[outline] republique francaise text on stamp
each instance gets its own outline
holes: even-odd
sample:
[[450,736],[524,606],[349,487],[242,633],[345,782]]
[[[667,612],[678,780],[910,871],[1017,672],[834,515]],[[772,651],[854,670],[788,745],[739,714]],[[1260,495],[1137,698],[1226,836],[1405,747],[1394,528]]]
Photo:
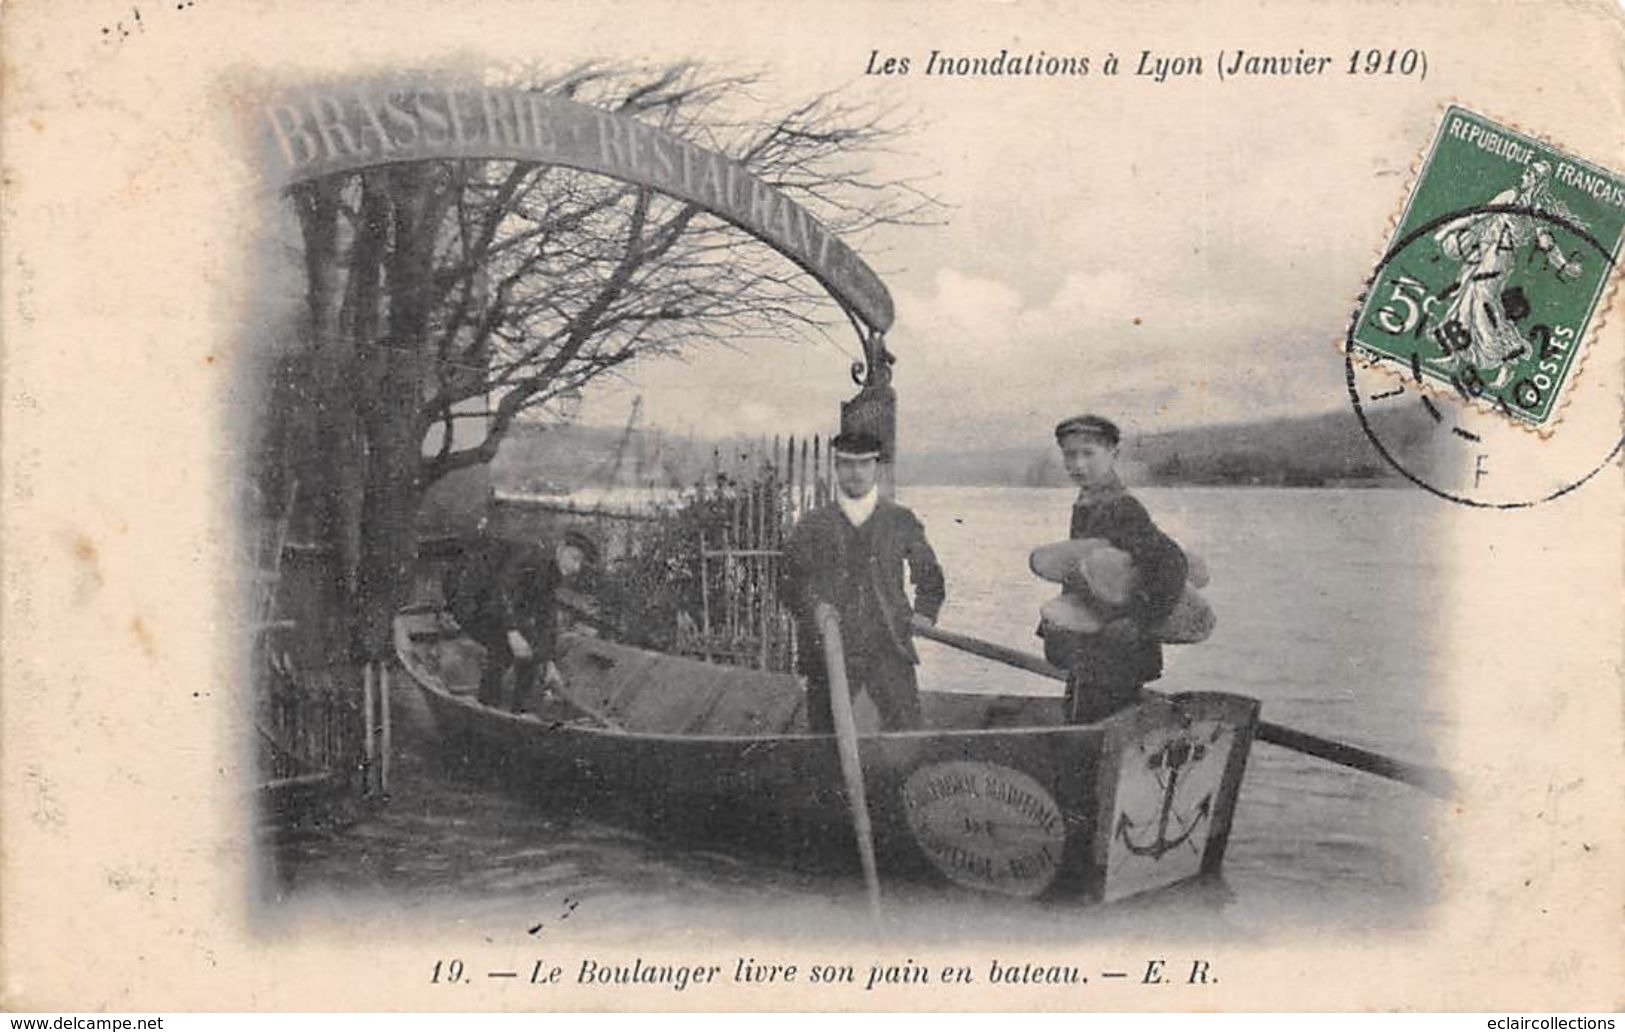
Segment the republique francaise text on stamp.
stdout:
[[1625,179],[1467,110],[1449,107],[1356,321],[1352,342],[1358,355],[1399,363],[1410,378],[1496,409],[1527,426],[1544,429],[1556,423],[1563,394],[1580,370],[1582,354],[1625,236]]

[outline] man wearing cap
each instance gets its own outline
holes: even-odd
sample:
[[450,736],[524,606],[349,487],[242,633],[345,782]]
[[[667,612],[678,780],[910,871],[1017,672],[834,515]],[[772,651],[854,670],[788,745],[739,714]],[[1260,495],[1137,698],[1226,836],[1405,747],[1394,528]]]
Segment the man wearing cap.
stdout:
[[[1069,671],[1065,707],[1069,721],[1090,724],[1135,703],[1144,684],[1162,675],[1162,647],[1150,631],[1166,619],[1183,592],[1188,562],[1178,545],[1156,527],[1143,505],[1125,490],[1116,472],[1120,431],[1111,421],[1097,415],[1081,415],[1062,421],[1054,430],[1067,472],[1080,489],[1071,514],[1070,539],[1101,539],[1130,556],[1140,583],[1124,614],[1089,634],[1045,623],[1039,627],[1048,661]],[[1064,582],[1068,592],[1088,593],[1080,570]]]
[[[838,614],[851,692],[867,691],[877,707],[885,730],[906,730],[920,725],[920,706],[914,666],[919,661],[912,642],[912,626],[933,623],[945,599],[944,577],[919,520],[911,511],[879,496],[877,480],[881,443],[873,434],[841,433],[832,442],[837,490],[835,501],[805,514],[794,529],[786,550],[791,599],[800,628],[799,663],[807,682],[808,727],[817,734],[833,731],[828,679],[814,612],[820,603],[829,603]],[[904,589],[905,563],[916,591],[911,608]]]
[[578,574],[585,564],[596,562],[597,550],[590,538],[578,531],[568,531],[549,552],[537,544],[492,536],[482,520],[481,535],[468,547],[465,560],[449,579],[446,592],[448,605],[462,630],[486,649],[478,698],[486,706],[501,706],[504,676],[513,667],[515,680],[511,709],[519,713],[528,708],[539,670],[545,687],[551,689],[563,683],[556,665],[557,592],[562,583]]

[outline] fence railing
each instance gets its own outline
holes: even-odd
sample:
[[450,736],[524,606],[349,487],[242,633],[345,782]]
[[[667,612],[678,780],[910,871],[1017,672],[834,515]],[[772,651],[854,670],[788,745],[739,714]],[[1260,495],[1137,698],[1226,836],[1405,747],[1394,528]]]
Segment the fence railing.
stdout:
[[688,493],[659,497],[647,494],[638,505],[621,496],[586,506],[573,499],[498,497],[499,518],[503,534],[542,539],[567,527],[586,531],[598,541],[607,563],[602,595],[617,621],[645,644],[710,661],[777,671],[793,670],[797,654],[796,631],[785,597],[783,546],[797,518],[832,497],[831,457],[825,439],[791,437],[715,450],[708,475]]
[[[826,440],[813,437],[763,441],[715,452],[707,479],[687,494],[633,504],[623,497],[587,504],[565,499],[498,497],[496,519],[500,533],[542,539],[570,525],[588,531],[603,547],[611,579],[618,568],[634,571],[621,599],[656,603],[644,612],[608,612],[617,627],[658,647],[716,662],[777,671],[794,670],[798,645],[786,594],[783,552],[788,535],[802,514],[832,498],[832,466]],[[296,497],[292,491],[280,513],[266,522],[255,555],[245,558],[253,583],[255,710],[259,787],[271,793],[324,783],[362,795],[387,793],[390,722],[387,684],[353,664],[333,663],[334,647],[306,614],[332,610],[330,556],[324,547],[290,539],[288,514]],[[426,559],[420,572],[429,581],[439,581],[440,567]]]
[[735,469],[716,475],[722,504],[718,525],[702,529],[695,547],[699,558],[700,612],[689,641],[678,640],[677,649],[714,661],[778,671],[793,670],[798,652],[797,630],[785,593],[784,545],[799,516],[827,500],[831,492],[830,457],[825,440],[816,438],[766,441],[733,457]]
[[334,611],[331,550],[320,544],[293,540],[292,527],[298,485],[290,484],[280,509],[263,521],[251,554],[244,557],[246,582],[252,585],[250,620],[258,788],[269,806],[263,816],[277,823],[317,816],[316,812],[285,812],[292,793],[319,786],[381,793],[387,790],[387,757],[389,710],[387,695],[352,663],[336,661],[330,630],[309,614]]

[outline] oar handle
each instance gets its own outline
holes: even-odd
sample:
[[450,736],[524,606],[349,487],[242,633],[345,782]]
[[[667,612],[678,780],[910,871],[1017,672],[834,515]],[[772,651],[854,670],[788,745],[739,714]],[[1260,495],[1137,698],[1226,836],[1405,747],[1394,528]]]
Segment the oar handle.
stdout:
[[1038,656],[960,633],[946,630],[937,625],[916,625],[912,628],[914,634],[966,652],[1063,682],[1067,679],[1066,673]]
[[822,640],[832,716],[838,752],[866,884],[871,917],[878,920],[880,913],[880,893],[872,830],[858,746],[856,723],[853,711],[838,616],[828,603],[818,603],[813,612]]
[[1448,798],[1454,794],[1453,780],[1446,770],[1392,758],[1348,743],[1340,742],[1261,719],[1256,726],[1255,735],[1260,740],[1331,762],[1417,787],[1439,798]]
[[[1255,733],[1259,740],[1347,767],[1408,784],[1442,798],[1449,797],[1453,791],[1453,781],[1447,771],[1399,760],[1353,745],[1326,738],[1267,721],[1259,721]],[[916,626],[914,634],[960,650],[1056,680],[1066,681],[1066,673],[1037,656],[967,635],[931,626]]]

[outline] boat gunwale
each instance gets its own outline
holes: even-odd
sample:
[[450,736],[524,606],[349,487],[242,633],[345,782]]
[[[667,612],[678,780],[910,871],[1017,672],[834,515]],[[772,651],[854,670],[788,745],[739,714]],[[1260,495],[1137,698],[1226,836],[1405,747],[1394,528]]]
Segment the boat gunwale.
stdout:
[[[832,735],[807,732],[733,735],[634,730],[609,724],[597,724],[567,720],[546,720],[533,713],[517,713],[485,704],[445,687],[443,679],[429,675],[407,660],[410,650],[398,651],[402,665],[419,687],[475,715],[495,717],[512,726],[554,733],[565,731],[615,738],[657,742],[711,744],[832,741]],[[990,728],[925,728],[908,730],[859,732],[860,741],[898,741],[1019,734],[1023,736],[1062,735],[1104,736],[1112,725],[1134,719],[1146,702],[1159,701],[1175,705],[1179,700],[1226,699],[1258,703],[1253,697],[1225,692],[1202,690],[1176,693],[1153,691],[1140,705],[1120,712],[1095,725],[1068,724]],[[926,690],[923,695],[969,698],[988,697],[976,693]],[[1023,700],[1059,700],[1059,696],[1035,695],[1002,695],[990,697]],[[647,652],[651,651],[617,642],[608,642],[615,647]],[[587,714],[583,720],[596,719]]]

